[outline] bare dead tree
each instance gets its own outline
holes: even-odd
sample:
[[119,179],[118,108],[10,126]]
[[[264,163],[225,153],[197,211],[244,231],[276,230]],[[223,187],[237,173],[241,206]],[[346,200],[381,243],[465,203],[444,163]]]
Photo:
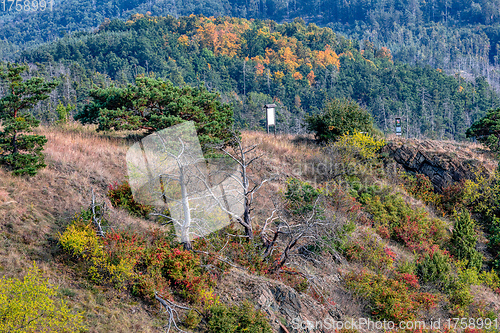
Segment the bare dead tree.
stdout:
[[[192,211],[197,207],[190,207],[190,201],[198,194],[200,185],[205,185],[205,183],[195,183],[196,179],[202,178],[198,175],[193,175],[193,172],[197,172],[204,173],[195,165],[199,163],[204,163],[203,157],[191,152],[182,139],[178,137],[179,146],[176,152],[170,150],[163,136],[157,135],[163,145],[165,157],[174,161],[176,168],[170,173],[158,174],[161,191],[160,196],[165,204],[177,204],[182,210],[182,215],[177,218],[157,212],[151,213],[152,216],[161,216],[167,218],[167,222],[175,225],[180,231],[181,242],[186,250],[192,250],[191,240],[191,236],[193,220]],[[179,190],[171,194],[167,193],[168,187],[172,188],[172,184],[178,185]]]
[[236,219],[243,227],[245,231],[245,235],[250,239],[253,239],[252,215],[251,214],[253,209],[252,207],[255,195],[264,184],[276,178],[276,176],[264,179],[257,180],[250,176],[250,166],[257,160],[261,158],[264,154],[262,154],[255,156],[251,156],[259,146],[259,144],[255,144],[248,146],[244,146],[240,137],[236,132],[233,133],[232,139],[228,142],[213,147],[222,152],[238,164],[240,168],[240,177],[236,180],[241,187],[243,198],[244,196],[244,209],[242,217],[236,217]]
[[231,150],[223,146],[217,147],[227,155],[222,158],[205,158],[199,145],[194,124],[184,123],[148,136],[130,148],[127,154],[127,164],[131,175],[130,182],[134,196],[140,202],[157,207],[169,206],[169,214],[157,211],[149,214],[166,218],[168,224],[173,224],[182,244],[187,250],[192,250],[191,239],[201,237],[213,231],[220,229],[234,220],[244,226],[246,237],[253,238],[253,232],[251,220],[251,208],[255,192],[270,179],[254,182],[248,174],[248,167],[261,156],[250,157],[246,155],[254,151],[258,146],[244,147],[237,135],[232,143],[235,149]]
[[[283,198],[277,198],[275,201],[275,209],[272,214],[267,220],[261,233],[265,247],[263,255],[263,260],[271,255],[273,251],[279,249],[281,253],[280,257],[273,266],[273,270],[277,271],[287,263],[293,254],[306,255],[314,253],[309,248],[329,251],[337,260],[342,261],[342,258],[333,245],[338,239],[338,229],[342,224],[342,220],[334,215],[330,215],[329,210],[325,209],[328,205],[328,197],[322,194],[317,194],[307,199],[297,203],[293,209],[290,200]],[[299,213],[296,209],[303,205]]]
[[[215,168],[209,164],[203,155],[193,124],[186,123],[151,135],[142,140],[140,144],[135,145],[128,156],[130,170],[132,170],[133,189],[139,200],[156,207],[169,207],[169,214],[155,211],[149,215],[167,218],[167,224],[173,224],[184,248],[188,250],[192,250],[191,240],[195,238],[201,237],[230,223],[228,216],[239,220],[243,208],[243,198],[236,182],[231,177],[236,172],[235,168],[228,167],[226,163],[220,163]],[[218,171],[211,174],[210,167]]]

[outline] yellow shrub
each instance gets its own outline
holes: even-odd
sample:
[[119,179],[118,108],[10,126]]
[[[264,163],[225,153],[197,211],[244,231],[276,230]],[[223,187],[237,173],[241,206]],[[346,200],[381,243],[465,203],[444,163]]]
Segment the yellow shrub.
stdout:
[[85,329],[83,322],[83,318],[81,314],[72,314],[65,301],[56,302],[54,299],[57,293],[57,289],[52,286],[43,277],[35,264],[28,272],[22,280],[14,279],[0,278],[0,332],[24,333],[31,332],[76,332]]
[[467,179],[464,184],[464,196],[468,202],[469,204],[476,201],[476,200],[480,198],[481,194],[480,188],[481,189],[485,183],[485,178],[483,177],[482,176],[480,180],[479,178],[477,183],[471,180]]
[[133,277],[134,267],[135,263],[129,260],[121,259],[117,265],[112,264],[108,264],[106,268],[109,273],[110,278],[110,282],[117,288],[123,287],[126,283],[128,281]]
[[479,272],[477,268],[466,268],[468,262],[464,260],[456,263],[458,275],[458,281],[466,285],[480,285],[482,284],[489,287],[494,290],[500,287],[500,278],[497,273],[493,270],[489,271],[483,271]]
[[212,306],[219,305],[220,303],[219,298],[215,293],[212,288],[208,289],[201,289],[200,294],[201,301],[203,304],[205,309],[207,309],[211,307]]
[[77,216],[72,224],[59,236],[59,240],[64,250],[75,256],[82,257],[88,264],[88,272],[90,280],[96,283],[110,282],[117,288],[124,286],[125,282],[133,276],[133,270],[135,263],[131,260],[121,259],[117,264],[111,263],[109,256],[104,250],[102,239],[97,235],[95,230],[91,224],[85,224],[81,217]]
[[92,257],[98,255],[102,255],[103,250],[95,230],[94,230],[90,224],[84,224],[80,217],[77,217],[73,223],[59,236],[59,240],[64,250],[75,256],[80,256],[84,258]]
[[117,264],[110,263],[108,256],[103,254],[101,255],[92,257],[89,263],[88,273],[91,280],[96,283],[103,283],[108,282],[114,285],[117,289],[125,287],[126,282],[133,278],[134,270],[134,263],[128,260],[120,259],[119,263]]
[[463,284],[467,286],[475,285],[479,285],[482,283],[481,278],[481,277],[477,268],[466,268],[467,266],[467,261],[465,260],[460,260],[456,262],[458,277],[458,282]]
[[385,140],[383,139],[378,140],[372,136],[356,131],[353,135],[348,134],[343,134],[335,144],[341,147],[357,150],[362,157],[366,159],[371,159],[376,157],[376,153],[385,145]]
[[489,271],[490,272],[482,271],[480,274],[480,279],[483,284],[489,287],[493,290],[497,290],[500,286],[500,279],[497,273],[493,270]]
[[474,172],[476,181],[470,180],[465,180],[464,185],[463,194],[466,206],[474,207],[474,212],[479,212],[486,216],[490,216],[494,215],[495,205],[491,202],[495,202],[496,198],[500,192],[500,174],[497,170],[492,177],[485,176],[479,169]]

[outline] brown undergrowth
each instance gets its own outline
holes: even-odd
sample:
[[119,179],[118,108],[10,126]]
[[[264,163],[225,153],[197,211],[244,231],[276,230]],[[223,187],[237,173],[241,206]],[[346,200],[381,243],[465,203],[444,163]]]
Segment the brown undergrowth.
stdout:
[[[96,133],[93,128],[88,128],[75,124],[71,124],[64,127],[41,127],[37,132],[46,136],[48,140],[44,150],[47,167],[43,169],[34,177],[15,177],[0,168],[0,275],[21,278],[34,260],[53,284],[59,287],[60,297],[65,300],[77,311],[83,311],[89,332],[157,332],[155,319],[152,312],[140,302],[124,293],[111,289],[94,286],[77,275],[69,268],[58,260],[60,249],[57,243],[56,236],[78,211],[89,206],[91,189],[94,189],[100,199],[106,197],[107,186],[117,179],[125,179],[126,171],[125,156],[127,149],[127,141]],[[142,221],[134,218],[120,210],[110,210],[111,218],[123,226],[141,225]]]
[[[304,306],[317,306],[319,311],[297,310],[287,304],[283,309],[308,316],[328,314],[343,319],[372,316],[397,319],[424,318],[449,315],[449,298],[462,296],[453,294],[446,296],[433,286],[417,280],[417,266],[421,253],[433,253],[450,238],[451,221],[406,193],[397,174],[382,170],[380,163],[370,162],[332,180],[338,169],[317,176],[318,166],[334,163],[358,163],[342,151],[317,146],[310,139],[284,135],[275,136],[249,131],[242,133],[244,145],[260,144],[253,156],[263,155],[252,166],[251,175],[256,181],[275,176],[255,197],[253,219],[257,236],[286,187],[287,179],[296,178],[330,192],[328,207],[331,211],[330,217],[352,227],[335,245],[343,260],[328,252],[314,255],[315,248],[295,254],[282,272],[273,275],[267,274],[267,266],[259,266],[258,256],[249,256],[246,252],[256,250],[236,238],[228,244],[224,235],[210,246],[223,250],[219,255],[239,267],[225,267],[226,272],[218,277],[220,284],[214,288],[225,302],[236,303],[246,298],[252,299],[256,305],[277,307],[267,314],[278,327],[290,327],[290,323],[277,313],[282,310],[279,298],[283,291],[290,297],[296,293]],[[106,196],[109,185],[127,180],[125,156],[131,142],[129,133],[96,133],[95,128],[70,124],[63,127],[42,127],[37,131],[48,139],[45,151],[47,167],[32,178],[14,177],[0,168],[0,275],[21,277],[34,259],[51,282],[60,287],[60,297],[68,301],[74,309],[83,312],[90,332],[159,332],[166,318],[158,315],[159,308],[110,285],[93,283],[82,274],[87,268],[77,261],[66,260],[56,236],[70,224],[75,214],[88,207],[92,188],[100,200],[112,205]],[[146,233],[158,225],[140,218],[133,217],[124,210],[111,208],[107,218],[115,229],[123,231],[130,230]],[[470,315],[485,313],[490,304],[499,304],[497,295],[484,284],[472,289],[470,308],[477,304],[485,309]],[[399,312],[391,312],[389,299],[392,295],[408,306]],[[247,283],[242,280],[267,281],[265,288]],[[400,226],[393,209],[407,215]],[[469,146],[471,157],[482,155],[478,147]],[[217,259],[203,263],[216,266]],[[424,228],[427,240],[417,231]],[[482,157],[486,164],[493,163],[486,157]],[[238,233],[234,229],[222,233]],[[442,149],[449,149],[445,142]],[[392,206],[405,207],[398,210]],[[381,293],[374,296],[374,290]]]

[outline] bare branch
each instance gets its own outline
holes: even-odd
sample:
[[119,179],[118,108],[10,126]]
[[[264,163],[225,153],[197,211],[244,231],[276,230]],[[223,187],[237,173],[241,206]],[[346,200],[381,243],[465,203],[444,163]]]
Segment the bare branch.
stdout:
[[189,308],[183,307],[175,304],[158,296],[158,294],[155,290],[155,298],[161,305],[169,316],[169,321],[168,326],[166,329],[166,333],[170,332],[170,328],[173,326],[177,331],[185,333],[190,333],[188,332],[180,329],[177,325],[176,321],[176,317],[178,318],[179,316],[177,312],[174,307],[178,307],[178,308],[190,310]]
[[[216,259],[229,265],[233,267],[241,270],[248,271],[247,268],[236,265],[233,263],[232,263],[226,259],[223,258],[219,256],[215,256]],[[205,251],[193,250],[193,252],[198,253],[204,254],[209,256],[214,255],[210,253]]]
[[[95,226],[96,227],[98,236],[104,238],[105,234],[102,228],[101,223],[103,217],[106,209],[106,206],[104,202],[101,204],[96,204],[96,200],[94,191],[93,188],[91,192],[92,200],[91,205],[92,217],[92,221]],[[98,208],[98,212],[96,212],[96,208]]]

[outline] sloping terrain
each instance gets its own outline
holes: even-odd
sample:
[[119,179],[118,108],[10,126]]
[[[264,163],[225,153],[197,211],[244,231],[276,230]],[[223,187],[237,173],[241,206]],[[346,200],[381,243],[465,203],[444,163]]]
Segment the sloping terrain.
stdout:
[[[0,252],[0,264],[2,275],[12,277],[21,277],[28,267],[35,261],[52,283],[60,287],[60,297],[66,300],[78,311],[84,311],[89,332],[155,332],[153,315],[146,311],[141,303],[121,292],[94,286],[74,274],[73,270],[60,261],[60,248],[57,241],[58,235],[76,213],[90,204],[91,190],[94,189],[99,196],[105,197],[107,186],[118,179],[123,179],[126,173],[125,156],[127,145],[118,140],[109,139],[96,134],[92,131],[77,127],[73,129],[64,130],[44,128],[39,131],[49,138],[45,150],[47,168],[43,169],[34,178],[21,178],[12,176],[4,170],[0,170]],[[137,222],[123,212],[111,211],[114,220],[127,224]]]
[[[252,266],[244,267],[228,252],[218,254],[237,264],[219,276],[214,290],[222,303],[237,304],[248,299],[265,313],[275,331],[293,332],[292,321],[296,318],[317,321],[327,318],[343,321],[361,317],[396,319],[420,318],[428,321],[432,318],[450,318],[456,303],[453,292],[445,292],[438,284],[424,282],[410,267],[421,254],[446,248],[446,241],[451,237],[452,217],[411,197],[402,189],[394,166],[387,167],[381,177],[381,163],[359,166],[344,182],[330,183],[331,195],[324,214],[341,226],[353,223],[336,248],[340,256],[328,251],[313,255],[314,249],[305,239],[285,264],[291,274],[252,273]],[[108,202],[108,219],[114,229],[145,232],[159,227],[156,222],[133,217],[121,208],[113,208],[106,196],[108,185],[126,180],[125,154],[133,141],[126,139],[128,133],[96,133],[94,128],[75,125],[38,129],[49,139],[45,149],[47,167],[31,178],[14,177],[0,169],[0,274],[11,277],[21,277],[34,260],[52,283],[59,287],[59,297],[67,301],[75,311],[82,311],[90,332],[160,332],[167,322],[158,305],[132,295],[128,289],[116,289],[107,284],[96,284],[86,277],[81,262],[69,259],[59,244],[58,235],[64,231],[76,213],[89,206],[92,188],[99,199]],[[325,186],[331,174],[319,172],[318,166],[335,160],[342,167],[356,161],[353,156],[339,150],[317,147],[310,138],[298,138],[291,136],[272,136],[256,132],[243,132],[243,141],[245,145],[260,144],[254,154],[262,156],[251,169],[254,178],[277,176],[257,193],[253,213],[256,230],[260,231],[287,190],[287,179],[294,177],[310,182],[315,187]],[[500,298],[491,285],[473,280],[469,285],[473,299],[462,307],[462,315],[485,316],[500,311]],[[384,224],[383,219],[393,219],[394,215],[383,215],[381,206],[390,204],[403,206],[420,214],[399,227]],[[367,291],[368,284],[393,293],[397,304],[407,307],[403,316],[381,308],[379,304],[390,304],[390,298],[374,298],[379,289]],[[376,181],[380,188],[361,187],[355,184]],[[404,194],[400,202],[390,196],[387,192]],[[295,275],[303,278],[304,284],[296,285]],[[448,273],[460,277],[464,269]],[[405,229],[404,225],[417,226],[419,230]],[[175,298],[180,304],[189,305],[185,300]],[[486,165],[492,162],[484,156]]]

